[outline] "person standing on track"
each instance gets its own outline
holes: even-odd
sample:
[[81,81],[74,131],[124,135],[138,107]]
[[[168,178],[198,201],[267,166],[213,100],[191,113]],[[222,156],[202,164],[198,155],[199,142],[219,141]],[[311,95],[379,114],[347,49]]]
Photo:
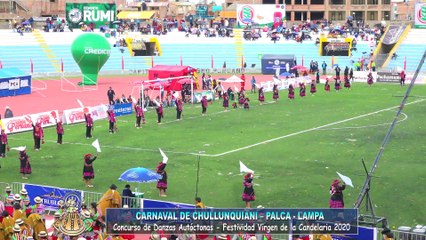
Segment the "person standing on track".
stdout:
[[108,92],[107,90],[107,92],[108,100],[110,105],[113,105],[114,104],[115,96],[115,92],[110,85]]

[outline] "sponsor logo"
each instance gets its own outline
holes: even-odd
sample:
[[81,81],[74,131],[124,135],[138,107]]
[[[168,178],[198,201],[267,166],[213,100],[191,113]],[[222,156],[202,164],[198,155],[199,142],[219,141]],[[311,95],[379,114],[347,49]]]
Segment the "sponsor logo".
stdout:
[[22,129],[27,129],[32,128],[32,125],[27,120],[23,119],[15,119],[8,122],[6,127],[10,133],[16,132]]
[[84,50],[85,55],[86,54],[101,55],[110,55],[110,52],[112,51],[105,49],[94,49],[90,47],[86,47]]
[[84,113],[81,111],[72,111],[69,115],[68,120],[69,118],[70,123],[72,123],[76,122],[80,120],[85,120]]
[[421,5],[417,13],[417,18],[420,23],[425,24],[426,24],[426,3],[425,5]]
[[75,8],[69,11],[68,16],[69,20],[73,23],[79,23],[82,19],[82,15],[83,15],[81,11],[79,9]]
[[243,6],[238,16],[240,21],[245,24],[252,23],[255,13],[254,9],[250,6],[248,5],[244,5],[246,6]]

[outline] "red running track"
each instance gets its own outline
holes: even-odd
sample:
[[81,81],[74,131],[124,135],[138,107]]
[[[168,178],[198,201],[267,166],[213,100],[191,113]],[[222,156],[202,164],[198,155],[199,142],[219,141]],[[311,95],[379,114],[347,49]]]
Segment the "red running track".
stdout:
[[[61,112],[66,109],[76,108],[80,107],[76,100],[78,99],[86,106],[93,106],[101,104],[108,104],[107,92],[110,85],[114,90],[118,99],[123,94],[127,97],[130,95],[137,99],[139,87],[134,86],[134,81],[147,80],[147,76],[121,76],[116,77],[100,77],[98,80],[98,85],[96,90],[82,91],[83,88],[77,87],[77,83],[82,79],[67,79],[68,81],[58,79],[40,80],[34,80],[32,83],[32,92],[31,94],[0,98],[0,114],[3,115],[5,107],[9,106],[15,116],[38,113],[53,110],[57,110]],[[255,75],[257,85],[261,82],[273,80],[271,75]],[[245,88],[250,89],[251,74],[246,74]],[[159,94],[153,91],[152,98],[154,98]],[[223,77],[231,77],[230,76],[215,76],[216,78]],[[235,85],[239,88],[239,82]]]

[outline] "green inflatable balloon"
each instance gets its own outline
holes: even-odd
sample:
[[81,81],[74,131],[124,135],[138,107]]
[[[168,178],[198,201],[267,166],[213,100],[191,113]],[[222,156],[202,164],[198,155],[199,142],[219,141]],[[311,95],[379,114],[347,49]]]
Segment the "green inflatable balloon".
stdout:
[[77,37],[72,44],[71,49],[72,55],[75,61],[81,70],[83,77],[83,81],[79,84],[84,85],[96,85],[99,71],[106,62],[110,56],[111,51],[111,47],[109,43],[103,36],[93,33],[86,33]]

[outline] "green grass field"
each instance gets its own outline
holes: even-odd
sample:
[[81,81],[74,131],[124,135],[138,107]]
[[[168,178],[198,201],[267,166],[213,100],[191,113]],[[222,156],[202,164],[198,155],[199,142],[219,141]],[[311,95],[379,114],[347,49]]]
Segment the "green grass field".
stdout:
[[[328,208],[329,186],[337,171],[352,178],[355,188],[348,187],[344,192],[346,207],[352,207],[366,178],[361,162],[362,157],[370,168],[406,89],[394,84],[374,84],[371,88],[362,83],[354,85],[350,91],[345,90],[326,94],[319,85],[319,93],[302,99],[298,97],[292,103],[287,98],[287,91],[281,92],[279,103],[270,103],[260,106],[255,95],[251,96],[251,110],[238,109],[224,112],[219,101],[209,106],[207,116],[201,117],[201,106],[184,106],[183,121],[175,122],[175,109],[166,109],[164,123],[157,126],[155,111],[146,112],[147,123],[141,130],[134,127],[134,115],[118,118],[119,133],[112,135],[108,134],[107,119],[95,122],[94,138],[99,138],[103,151],[94,164],[96,175],[94,182],[95,188],[89,191],[104,192],[112,182],[118,184],[120,189],[126,184],[117,181],[122,172],[130,168],[139,166],[154,169],[161,158],[158,148],[162,148],[170,158],[167,168],[169,184],[168,197],[164,200],[192,203],[195,195],[197,156],[193,153],[206,152],[200,158],[200,174],[199,193],[206,205],[216,207],[244,207],[241,197],[243,175],[239,173],[239,160],[255,171],[255,188],[257,199],[253,204],[268,207],[296,208]],[[426,99],[421,97],[411,97],[393,132],[373,178],[371,194],[377,215],[387,217],[391,226],[426,224],[426,200],[425,176],[426,128],[424,124]],[[33,172],[28,182],[68,188],[87,190],[82,180],[83,154],[95,151],[91,144],[94,139],[85,139],[83,124],[65,126],[64,145],[56,145],[56,133],[54,128],[45,129],[46,142],[38,153],[32,150],[33,143],[31,132],[9,135],[11,147],[22,145],[30,146],[28,152],[31,157]],[[6,159],[1,159],[0,182],[21,182],[17,152],[11,151]],[[159,199],[155,184],[140,184],[146,198]],[[415,85],[412,96],[424,96],[426,86]],[[265,96],[270,101],[270,93]]]

